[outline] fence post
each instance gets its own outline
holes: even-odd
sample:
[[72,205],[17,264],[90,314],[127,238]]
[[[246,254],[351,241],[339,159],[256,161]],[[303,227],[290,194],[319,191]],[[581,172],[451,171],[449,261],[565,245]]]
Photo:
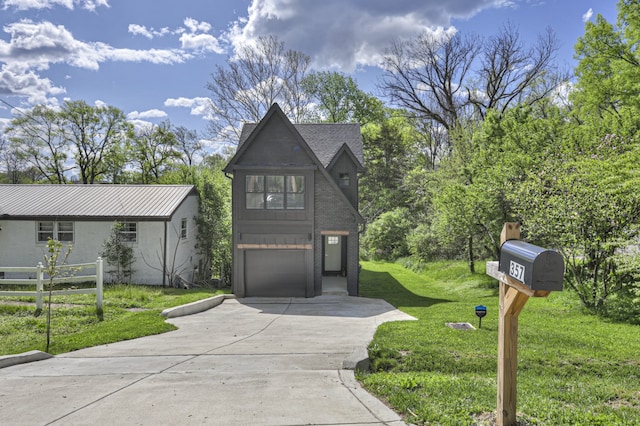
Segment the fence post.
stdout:
[[43,274],[44,276],[43,270],[44,268],[41,262],[39,262],[36,268],[36,310],[41,311],[43,307]]
[[98,257],[96,263],[96,306],[98,310],[102,310],[103,306],[103,261],[101,257]]

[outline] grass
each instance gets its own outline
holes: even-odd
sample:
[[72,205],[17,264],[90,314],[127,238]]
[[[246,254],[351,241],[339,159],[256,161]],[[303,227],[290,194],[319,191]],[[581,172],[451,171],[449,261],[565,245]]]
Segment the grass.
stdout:
[[[379,327],[369,349],[373,372],[358,374],[362,384],[404,416],[407,423],[468,425],[489,424],[495,419],[498,327],[498,283],[483,273],[470,274],[464,262],[438,262],[429,264],[423,272],[415,273],[397,264],[373,262],[362,262],[360,295],[384,299],[419,320],[384,324]],[[573,293],[566,291],[553,293],[547,298],[531,298],[519,316],[518,355],[518,424],[565,425],[615,425],[640,424],[640,326],[607,322],[584,311]],[[488,311],[480,329],[468,331],[455,330],[445,326],[445,322],[468,322],[478,327],[475,305],[485,305]],[[476,269],[484,269],[478,262]]]
[[[95,296],[87,295],[53,296],[52,327],[50,353],[57,354],[94,346],[156,334],[174,330],[174,326],[166,322],[160,314],[162,310],[209,297],[224,291],[209,289],[195,289],[185,290],[134,285],[105,286],[103,310],[102,316],[97,315],[95,304]],[[46,343],[45,325],[46,319],[46,303],[43,314],[35,316],[35,298],[0,298],[0,355],[14,354],[34,350],[44,350]],[[15,302],[27,302],[24,304],[15,304]]]

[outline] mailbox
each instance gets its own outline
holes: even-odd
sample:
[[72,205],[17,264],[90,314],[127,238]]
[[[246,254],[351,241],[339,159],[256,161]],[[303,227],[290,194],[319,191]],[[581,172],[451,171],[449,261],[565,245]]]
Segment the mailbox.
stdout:
[[499,271],[522,283],[533,290],[562,291],[563,286],[564,262],[561,254],[556,251],[547,249],[519,240],[509,240],[503,243],[500,253]]

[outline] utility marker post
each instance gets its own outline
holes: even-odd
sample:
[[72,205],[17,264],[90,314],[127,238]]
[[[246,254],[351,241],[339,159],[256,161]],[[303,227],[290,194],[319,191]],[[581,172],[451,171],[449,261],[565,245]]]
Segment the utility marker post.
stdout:
[[517,389],[517,361],[518,316],[530,297],[547,297],[551,290],[561,290],[565,263],[559,253],[551,251],[520,241],[520,223],[505,223],[501,233],[501,247],[500,262],[487,262],[487,274],[500,281],[499,298],[498,359],[497,384],[497,415],[496,422],[498,426],[516,425]]

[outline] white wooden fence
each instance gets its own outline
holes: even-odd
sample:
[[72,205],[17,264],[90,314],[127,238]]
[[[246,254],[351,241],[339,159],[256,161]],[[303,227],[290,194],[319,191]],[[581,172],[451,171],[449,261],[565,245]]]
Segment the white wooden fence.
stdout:
[[[72,270],[74,273],[86,269],[95,269],[95,274],[91,275],[76,275],[54,278],[53,282],[55,286],[61,283],[96,282],[96,288],[53,290],[52,295],[91,294],[96,294],[96,305],[97,309],[101,310],[103,306],[103,260],[99,258],[95,261],[97,262],[71,265],[61,265],[59,269],[65,269]],[[48,290],[44,290],[44,285],[49,282],[49,278],[45,276],[43,264],[39,263],[36,267],[4,267],[0,266],[0,272],[9,273],[26,273],[30,275],[35,275],[36,278],[19,279],[5,278],[0,278],[0,286],[5,285],[30,286],[35,285],[36,291],[0,291],[0,297],[5,296],[36,296],[36,309],[41,310],[43,306],[43,295],[48,294]]]

